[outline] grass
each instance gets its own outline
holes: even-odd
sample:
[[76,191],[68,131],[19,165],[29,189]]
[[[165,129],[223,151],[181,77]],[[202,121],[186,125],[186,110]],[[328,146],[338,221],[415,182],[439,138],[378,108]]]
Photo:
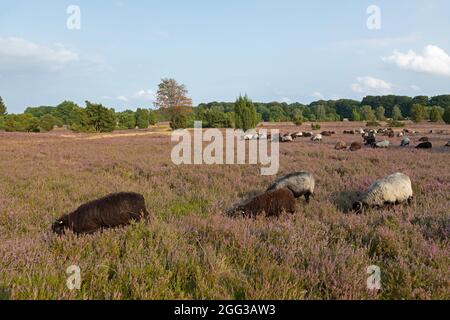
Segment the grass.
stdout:
[[[387,150],[364,149],[357,152],[337,151],[333,147],[339,139],[348,143],[361,140],[359,136],[342,135],[342,130],[365,126],[349,123],[322,123],[322,130],[335,130],[338,134],[317,144],[303,138],[280,147],[280,174],[298,170],[309,170],[317,177],[317,193],[309,205],[299,200],[296,214],[274,219],[232,219],[223,212],[242,198],[265,189],[273,177],[261,177],[258,166],[175,166],[170,161],[171,142],[166,134],[106,136],[94,139],[95,135],[81,134],[72,137],[60,132],[44,134],[0,133],[0,299],[449,299],[449,292],[450,150],[444,147],[449,135],[428,135],[436,147],[428,151],[397,147],[401,138],[390,139],[395,146]],[[53,218],[74,209],[84,202],[116,191],[135,191],[143,194],[152,217],[150,222],[82,237],[70,234],[60,239],[48,232]],[[371,210],[359,217],[348,212],[352,200],[374,180],[397,171],[402,171],[411,177],[416,198],[410,206],[397,206],[391,209]],[[366,268],[374,264],[381,268],[382,290],[374,294],[366,288]],[[82,286],[80,291],[68,291],[66,270],[71,264],[81,267]],[[430,129],[448,128],[438,124],[407,125],[420,133],[410,138],[414,142]],[[277,124],[283,132],[307,131],[309,127],[306,123],[300,128]]]

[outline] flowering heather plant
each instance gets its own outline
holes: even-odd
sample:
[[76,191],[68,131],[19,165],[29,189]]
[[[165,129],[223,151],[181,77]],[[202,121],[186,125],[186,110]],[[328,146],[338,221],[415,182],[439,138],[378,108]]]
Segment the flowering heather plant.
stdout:
[[[449,293],[450,149],[443,147],[449,139],[448,135],[428,134],[435,147],[431,151],[399,147],[401,138],[390,138],[392,147],[386,150],[365,148],[357,152],[333,149],[338,140],[348,144],[362,140],[359,135],[343,135],[341,131],[364,127],[364,123],[325,123],[322,129],[337,131],[318,145],[301,137],[290,143],[280,145],[280,175],[301,170],[312,172],[316,179],[315,196],[309,204],[298,200],[296,213],[278,218],[260,218],[252,219],[228,217],[225,212],[236,203],[264,191],[275,177],[261,176],[259,166],[245,165],[174,165],[170,159],[172,145],[168,134],[121,135],[69,134],[59,131],[37,135],[22,133],[0,133],[0,299],[449,299]],[[69,232],[63,237],[52,234],[49,229],[53,220],[90,200],[118,191],[138,192],[144,195],[151,220],[86,236],[77,236]],[[369,209],[361,216],[351,213],[351,205],[374,180],[398,171],[408,174],[412,181],[415,198],[411,205],[398,205],[391,208]],[[367,268],[374,265],[381,269],[381,290],[375,291],[367,289]],[[79,290],[69,290],[66,284],[68,266],[77,265],[81,271],[81,286]],[[422,134],[448,128],[438,124],[407,125]],[[273,124],[271,128],[279,128],[281,132],[308,131],[310,123],[299,127]],[[412,146],[421,135],[411,136]]]

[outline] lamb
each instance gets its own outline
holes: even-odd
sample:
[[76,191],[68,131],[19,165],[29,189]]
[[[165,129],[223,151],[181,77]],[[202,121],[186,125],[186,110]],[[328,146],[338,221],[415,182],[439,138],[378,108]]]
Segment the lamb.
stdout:
[[314,135],[311,139],[311,141],[317,142],[321,142],[323,137],[321,134],[318,134]]
[[353,210],[357,213],[361,213],[365,208],[372,207],[381,207],[387,204],[394,204],[412,200],[413,196],[413,192],[410,178],[406,175],[402,173],[395,173],[374,182],[364,194],[361,199],[353,204]]
[[339,141],[335,146],[335,150],[343,150],[347,148],[347,144],[345,142]]
[[416,146],[416,149],[431,149],[432,147],[432,143],[430,142],[424,142],[420,143],[420,144]]
[[350,151],[356,151],[362,149],[362,144],[359,142],[353,142],[350,147]]
[[71,213],[64,215],[55,221],[52,226],[52,231],[62,236],[67,228],[77,234],[90,234],[102,229],[118,227],[127,225],[134,221],[140,221],[142,217],[147,217],[149,214],[146,208],[144,197],[136,193],[126,193],[122,192],[106,196],[100,199],[89,202],[81,206]]
[[268,188],[267,191],[270,191],[283,188],[288,188],[293,193],[295,198],[305,197],[307,203],[309,203],[310,197],[314,194],[315,184],[315,180],[312,174],[304,171],[300,171],[283,176],[274,181]]
[[403,138],[400,145],[401,147],[405,147],[410,145],[410,139],[406,137],[404,138]]
[[286,188],[281,189],[273,190],[257,196],[246,203],[237,207],[234,211],[234,213],[240,214],[246,217],[255,217],[264,213],[266,217],[279,217],[283,212],[290,213],[294,213],[296,210],[296,206],[295,199],[293,194],[290,190]]
[[374,146],[376,148],[388,148],[390,144],[391,143],[387,140],[383,140],[383,141],[376,142]]

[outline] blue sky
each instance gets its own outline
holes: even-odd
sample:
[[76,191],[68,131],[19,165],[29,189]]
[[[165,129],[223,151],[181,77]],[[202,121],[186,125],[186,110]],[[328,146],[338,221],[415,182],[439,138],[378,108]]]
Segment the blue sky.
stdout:
[[[213,101],[233,101],[241,93],[246,93],[255,101],[309,102],[317,99],[360,98],[368,94],[432,95],[450,93],[450,2],[445,0],[417,1],[358,1],[232,0],[222,1],[200,0],[183,1],[115,0],[30,1],[26,0],[0,0],[0,95],[5,100],[9,113],[22,112],[27,106],[54,105],[66,99],[82,104],[86,100],[103,103],[118,110],[140,107],[151,107],[160,78],[172,77],[187,86],[195,104]],[[81,11],[81,30],[69,30],[65,24],[70,15],[66,13],[68,5],[78,5]],[[381,9],[381,30],[370,30],[366,23],[370,15],[366,11],[371,4]]]

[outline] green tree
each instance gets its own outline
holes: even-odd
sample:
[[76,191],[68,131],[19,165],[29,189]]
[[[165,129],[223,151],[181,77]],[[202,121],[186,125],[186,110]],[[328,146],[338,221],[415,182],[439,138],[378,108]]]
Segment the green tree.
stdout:
[[354,107],[352,110],[351,116],[350,120],[355,121],[361,121],[361,115],[358,109],[359,108]]
[[73,110],[80,108],[77,104],[71,101],[63,101],[63,102],[56,106],[55,110],[52,114],[63,121],[63,124],[68,125],[72,122],[71,115],[74,115]]
[[173,130],[182,129],[187,128],[192,125],[192,108],[188,107],[178,106],[179,107],[174,107],[170,108],[170,125]]
[[126,110],[124,111],[116,114],[117,121],[118,123],[118,127],[121,129],[134,129],[136,126],[136,119],[135,112],[134,112],[130,110]]
[[303,116],[301,112],[296,113],[293,117],[293,121],[296,126],[300,126],[302,125],[304,120]]
[[253,102],[249,99],[247,95],[244,96],[240,96],[237,100],[236,99],[234,113],[235,111],[235,128],[244,130],[245,131],[252,129],[256,127],[258,123],[258,117],[255,106],[254,106]]
[[437,122],[442,121],[442,118],[445,111],[446,110],[442,108],[437,106],[435,106],[430,109],[430,121],[433,122]]
[[444,113],[442,117],[444,121],[446,124],[450,124],[450,107],[449,107],[445,108],[445,109]]
[[361,120],[368,121],[374,121],[376,120],[376,116],[371,106],[367,105],[365,105],[361,107],[361,113],[360,111],[361,116]]
[[52,115],[51,114],[47,114],[40,118],[39,127],[48,132],[53,130],[55,125],[57,125],[58,121],[58,119]]
[[0,97],[0,116],[3,116],[7,114],[7,110],[5,105],[1,96]]
[[158,121],[158,118],[156,112],[154,110],[150,110],[149,113],[149,124],[153,126],[154,124],[155,126]]
[[376,109],[376,116],[377,120],[382,121],[386,120],[385,119],[385,111],[384,107],[380,106]]
[[135,114],[136,118],[136,124],[139,129],[147,129],[149,126],[149,111],[146,109],[138,108]]
[[94,131],[94,129],[90,126],[89,121],[89,116],[86,111],[86,110],[80,107],[76,107],[70,112],[69,121],[68,125],[69,123],[70,128],[72,131],[81,132],[87,132]]
[[393,107],[392,112],[392,117],[394,121],[398,121],[403,119],[403,117],[400,107],[396,105],[396,106]]
[[418,123],[426,119],[427,119],[427,114],[426,110],[424,106],[419,104],[413,104],[411,110],[411,118],[413,122]]
[[116,124],[115,113],[113,109],[109,109],[100,104],[94,104],[86,100],[86,110],[88,117],[89,125],[97,132],[111,132],[115,130]]

